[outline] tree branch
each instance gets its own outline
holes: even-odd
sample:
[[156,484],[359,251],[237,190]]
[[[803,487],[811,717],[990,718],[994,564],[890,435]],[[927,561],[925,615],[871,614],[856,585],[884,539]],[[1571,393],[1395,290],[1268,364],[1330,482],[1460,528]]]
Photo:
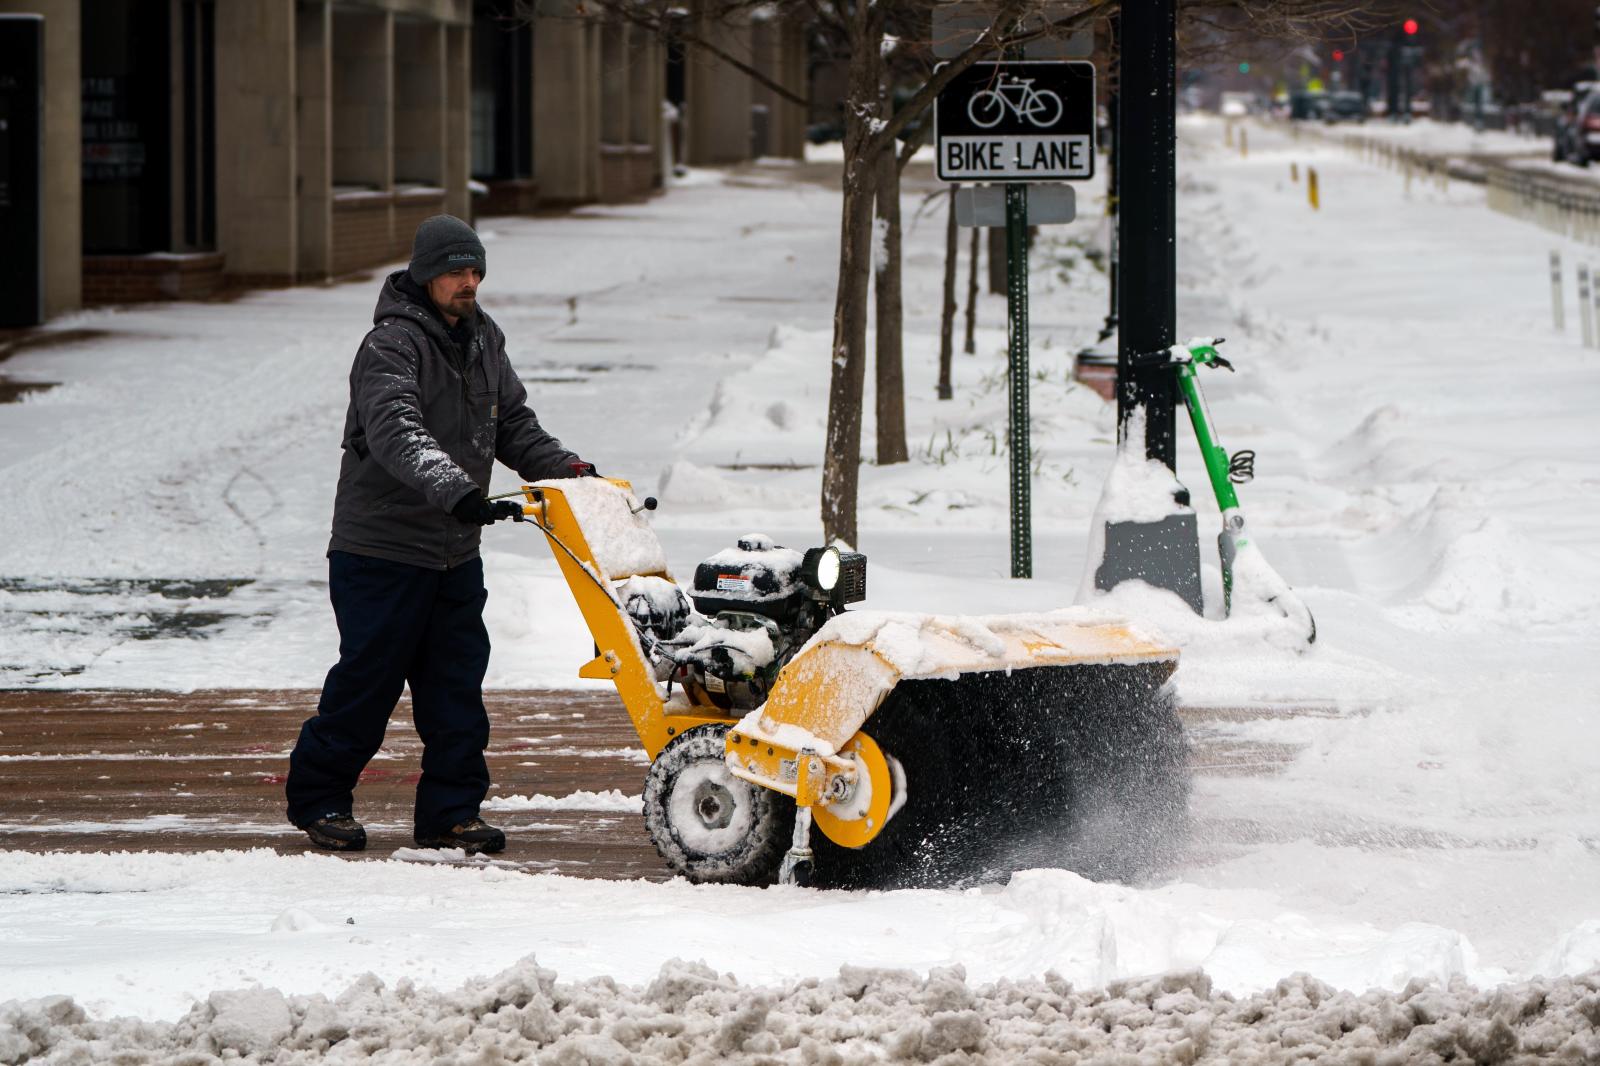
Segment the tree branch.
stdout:
[[[687,30],[669,20],[662,11],[644,12],[623,0],[588,0],[592,5],[604,12],[612,19],[640,27],[653,34],[666,43],[681,43],[700,49],[730,65],[756,82],[789,102],[809,109],[810,100],[778,82],[762,71],[691,30]],[[557,17],[572,17],[580,19],[591,16],[578,15]]]

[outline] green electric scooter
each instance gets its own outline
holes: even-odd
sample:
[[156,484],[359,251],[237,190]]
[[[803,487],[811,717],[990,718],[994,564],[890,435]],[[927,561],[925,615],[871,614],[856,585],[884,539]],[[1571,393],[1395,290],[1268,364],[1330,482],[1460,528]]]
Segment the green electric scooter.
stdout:
[[1253,479],[1254,452],[1245,449],[1230,455],[1218,441],[1196,376],[1197,365],[1233,370],[1232,365],[1216,351],[1224,338],[1200,338],[1136,360],[1142,366],[1172,365],[1177,370],[1178,382],[1222,517],[1222,530],[1217,540],[1223,577],[1225,614],[1231,617],[1236,590],[1273,607],[1298,630],[1307,644],[1314,643],[1316,636],[1315,620],[1304,602],[1267,562],[1246,532],[1246,521],[1234,486]]

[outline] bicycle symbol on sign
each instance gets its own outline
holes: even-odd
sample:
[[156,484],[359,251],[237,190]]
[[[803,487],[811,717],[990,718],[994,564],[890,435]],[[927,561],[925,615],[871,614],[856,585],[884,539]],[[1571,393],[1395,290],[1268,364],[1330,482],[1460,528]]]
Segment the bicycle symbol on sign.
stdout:
[[975,126],[985,129],[998,125],[1008,112],[1019,119],[1025,119],[1041,129],[1053,126],[1063,115],[1062,99],[1050,89],[1037,90],[1032,87],[1034,79],[1013,77],[1000,73],[993,88],[985,89],[973,94],[969,99],[967,109],[968,116]]

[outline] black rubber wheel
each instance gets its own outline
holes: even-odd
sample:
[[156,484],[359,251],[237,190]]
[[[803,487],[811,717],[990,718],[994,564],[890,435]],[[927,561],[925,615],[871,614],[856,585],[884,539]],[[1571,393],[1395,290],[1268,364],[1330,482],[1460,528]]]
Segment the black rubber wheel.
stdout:
[[702,725],[684,732],[668,744],[651,764],[642,796],[645,825],[657,849],[671,870],[693,882],[765,885],[775,882],[783,856],[791,844],[795,814],[794,802],[786,796],[736,778],[727,769],[724,761],[726,725]]

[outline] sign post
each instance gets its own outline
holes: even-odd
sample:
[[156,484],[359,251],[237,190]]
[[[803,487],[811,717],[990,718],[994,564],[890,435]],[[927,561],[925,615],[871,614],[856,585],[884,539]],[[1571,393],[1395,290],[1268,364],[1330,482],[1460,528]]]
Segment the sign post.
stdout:
[[1028,242],[1027,209],[1028,189],[1025,184],[1011,184],[1006,187],[1007,294],[1009,349],[1011,548],[1011,577],[1032,578],[1031,509],[1031,459],[1028,358]]
[[[938,177],[944,181],[997,184],[958,190],[958,224],[1005,226],[1008,313],[1011,577],[1032,577],[1031,502],[1031,455],[1029,407],[1028,234],[1030,225],[1071,221],[1076,206],[1069,186],[1045,184],[1093,177],[1095,120],[1094,67],[1086,62],[1024,61],[977,63],[951,81],[935,102],[935,137]],[[1042,195],[1030,199],[1030,185],[1036,186]],[[1003,205],[995,196],[1003,186]]]
[[[1118,318],[1118,446],[1147,460],[1158,460],[1176,475],[1175,405],[1179,400],[1176,376],[1169,366],[1143,365],[1140,357],[1167,350],[1176,340],[1176,150],[1175,113],[1177,0],[1148,0],[1124,8],[1120,16],[1119,105],[1116,156],[1119,243]],[[1133,578],[1175,593],[1200,614],[1203,606],[1196,521],[1186,489],[1177,486],[1166,517],[1149,520],[1111,520],[1104,527],[1104,553],[1095,574],[1096,588],[1108,589]],[[1142,432],[1142,440],[1127,439]]]

